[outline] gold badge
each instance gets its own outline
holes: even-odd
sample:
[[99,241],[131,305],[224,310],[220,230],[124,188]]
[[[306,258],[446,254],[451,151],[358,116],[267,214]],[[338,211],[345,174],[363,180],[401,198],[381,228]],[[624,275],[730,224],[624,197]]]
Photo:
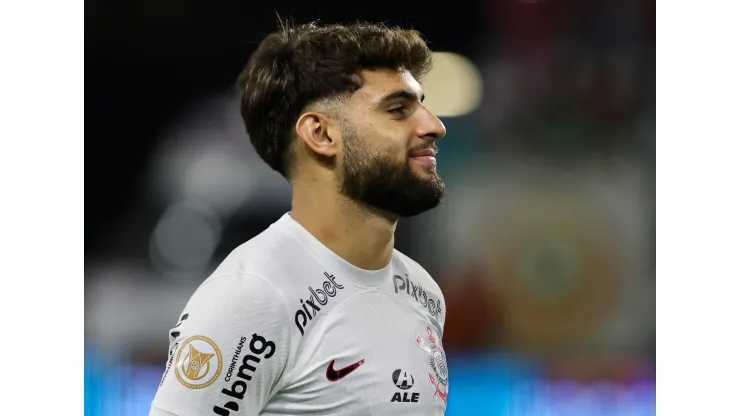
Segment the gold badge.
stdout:
[[190,337],[183,343],[178,351],[175,368],[176,376],[180,383],[189,388],[194,389],[199,389],[207,387],[213,383],[220,375],[222,368],[222,356],[217,344],[207,337],[198,335]]

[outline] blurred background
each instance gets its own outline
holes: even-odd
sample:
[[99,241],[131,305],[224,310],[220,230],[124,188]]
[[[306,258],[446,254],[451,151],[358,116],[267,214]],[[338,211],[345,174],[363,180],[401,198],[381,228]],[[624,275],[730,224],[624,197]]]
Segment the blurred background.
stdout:
[[396,247],[424,265],[445,292],[448,311],[444,340],[452,383],[447,415],[568,416],[655,415],[655,205],[654,190],[655,98],[655,3],[644,0],[485,0],[370,2],[273,0],[269,2],[112,0],[86,3],[85,304],[85,411],[87,415],[146,415],[165,365],[169,331],[193,291],[232,249],[259,233],[289,209],[289,186],[259,160],[245,134],[234,89],[235,78],[262,36],[275,28],[275,13],[304,22],[383,21],[422,31],[435,53],[435,69],[423,83],[430,107],[444,120],[449,134],[440,143],[439,168],[449,187],[441,208],[399,223]]

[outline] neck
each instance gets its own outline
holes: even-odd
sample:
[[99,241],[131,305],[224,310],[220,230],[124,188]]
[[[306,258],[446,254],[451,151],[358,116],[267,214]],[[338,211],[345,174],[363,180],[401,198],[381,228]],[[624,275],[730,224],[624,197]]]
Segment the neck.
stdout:
[[304,183],[294,183],[293,188],[291,217],[299,223],[323,244],[340,257],[359,268],[367,270],[377,270],[386,267],[392,259],[397,218],[345,197],[328,186],[310,186]]

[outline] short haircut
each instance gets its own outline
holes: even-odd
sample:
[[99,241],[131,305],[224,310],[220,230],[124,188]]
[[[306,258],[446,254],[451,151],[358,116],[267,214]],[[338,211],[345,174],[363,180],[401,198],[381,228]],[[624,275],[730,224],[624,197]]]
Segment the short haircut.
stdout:
[[292,161],[290,149],[297,119],[308,106],[320,100],[335,99],[350,95],[362,87],[363,80],[361,74],[363,70],[383,69],[406,70],[419,80],[431,69],[432,54],[426,42],[417,31],[384,25],[359,22],[347,25],[320,25],[312,23],[295,26],[291,23],[281,22],[278,30],[263,39],[238,78],[238,88],[241,95],[241,113],[251,142],[259,156],[273,169],[289,180]]

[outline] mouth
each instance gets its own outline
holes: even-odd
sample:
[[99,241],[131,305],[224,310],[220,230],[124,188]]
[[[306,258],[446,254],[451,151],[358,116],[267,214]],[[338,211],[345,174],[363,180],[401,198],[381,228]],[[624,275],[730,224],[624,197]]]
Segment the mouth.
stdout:
[[426,148],[419,150],[410,153],[410,159],[415,162],[428,166],[436,166],[436,157],[437,152],[435,148]]
[[424,148],[426,149],[421,149],[410,153],[410,157],[414,158],[417,157],[432,157],[434,158],[436,156],[437,152],[435,148]]

